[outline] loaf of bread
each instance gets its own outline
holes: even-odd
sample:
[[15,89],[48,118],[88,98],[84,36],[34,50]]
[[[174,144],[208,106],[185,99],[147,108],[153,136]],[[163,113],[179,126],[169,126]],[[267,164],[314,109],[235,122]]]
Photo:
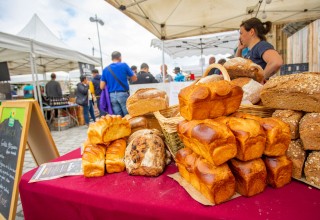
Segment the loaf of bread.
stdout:
[[216,119],[215,120],[223,123],[227,125],[234,135],[236,139],[237,149],[237,153],[236,158],[242,161],[246,161],[254,159],[261,157],[264,151],[266,142],[266,136],[264,131],[259,122],[255,120],[232,117],[227,117],[223,116]]
[[[153,133],[149,132],[150,133],[144,133],[140,135],[135,136],[130,142],[126,149],[125,156],[125,163],[127,172],[132,175],[155,176],[160,175],[163,171],[165,167],[166,163],[166,159],[165,146],[163,140],[157,135]],[[140,130],[136,132],[143,131]]]
[[292,170],[292,162],[288,159],[286,155],[278,157],[265,157],[264,160],[266,166],[267,172],[267,183],[273,187],[274,188],[279,188],[291,182]]
[[286,123],[289,125],[291,133],[291,139],[295,139],[299,138],[299,122],[301,119],[303,115],[304,114],[300,111],[286,110],[276,110],[271,116],[277,118]]
[[125,157],[126,141],[123,139],[119,139],[114,141],[107,147],[106,152],[105,160],[106,168],[107,173],[112,173],[121,172],[125,170],[124,155]]
[[263,128],[266,134],[266,142],[265,149],[263,154],[269,156],[280,156],[285,155],[287,149],[288,149],[291,140],[290,136],[291,137],[289,125],[276,118],[262,118],[248,114],[239,112],[237,112],[232,115],[232,116],[237,117],[257,120]]
[[165,91],[160,90],[153,88],[143,88],[145,89],[140,89],[138,90],[132,95],[127,99],[126,105],[128,112],[132,117],[144,115],[144,114],[153,112],[161,110],[168,108],[169,103],[168,98],[168,97]]
[[304,174],[305,172],[306,180],[309,182],[320,187],[320,152],[318,151],[314,151],[309,154],[307,159],[305,163]]
[[261,84],[254,80],[250,78],[246,77],[241,77],[233,80],[232,79],[232,83],[236,85],[241,87],[244,93],[243,94],[242,103],[245,103],[250,102],[251,104],[255,104],[259,102],[260,100],[260,93],[262,89],[262,84]]
[[180,138],[186,147],[188,147],[214,165],[218,166],[224,163],[230,159],[236,156],[237,152],[236,140],[233,134],[228,127],[224,124],[216,121],[212,119],[208,119],[204,120],[182,121],[178,124],[178,129],[177,131]]
[[240,77],[248,77],[253,79],[258,82],[262,82],[264,78],[263,69],[258,65],[252,62],[251,60],[240,57],[236,57],[229,60],[224,64],[225,69],[227,70],[231,79],[234,79]]
[[133,133],[138,130],[145,129],[149,128],[148,127],[148,122],[146,117],[141,116],[135,117],[131,117],[130,115],[126,115],[125,118],[128,119],[129,123],[131,127],[131,133]]
[[230,160],[229,165],[230,168],[236,180],[236,191],[240,194],[244,196],[249,197],[257,194],[263,192],[266,186],[267,173],[265,165],[262,159],[258,158],[253,160],[247,161],[246,162],[235,159]]
[[309,112],[320,112],[320,74],[314,73],[300,73],[298,74],[293,74],[275,77],[270,79],[263,87],[261,94],[261,98],[264,106],[265,106],[277,109],[286,109]]
[[211,202],[215,204],[219,204],[228,200],[234,195],[235,191],[235,179],[226,163],[219,166],[215,166],[210,163],[205,159],[198,155],[188,148],[182,148],[177,152],[176,157],[176,164],[178,168],[180,175]]
[[[306,113],[302,118],[300,122],[299,127],[300,137],[303,143],[304,150],[320,150],[320,113]],[[317,104],[320,105],[320,102]]]
[[104,146],[102,145],[94,145],[90,144],[86,146],[85,145],[84,151],[82,155],[82,164],[83,172],[85,177],[96,177],[103,176],[105,172],[105,154],[106,150]]
[[302,177],[303,167],[306,157],[306,153],[303,149],[303,147],[302,143],[300,139],[296,139],[298,140],[292,140],[286,153],[287,157],[292,161],[293,165],[292,177],[299,179]]
[[200,79],[196,84],[196,85],[201,83],[205,83],[219,81],[224,79],[223,75],[219,75],[213,74],[215,75],[210,75]]
[[98,120],[94,123],[90,124],[90,125],[87,132],[89,141],[92,144],[107,143],[130,135],[131,131],[131,128],[129,123],[127,119],[125,119],[118,115],[105,115],[107,116],[103,116]]
[[127,143],[129,143],[134,139],[137,137],[142,136],[149,134],[153,134],[159,136],[164,142],[165,138],[163,134],[163,133],[156,129],[142,129],[137,131],[136,131],[130,135],[127,141]]
[[242,89],[238,86],[234,85],[228,81],[222,80],[223,81],[211,82],[203,84],[193,85],[183,88],[180,92],[178,96],[179,100],[181,116],[188,120],[198,120],[215,118],[221,116],[228,115],[234,112],[239,108],[242,98],[243,93]]

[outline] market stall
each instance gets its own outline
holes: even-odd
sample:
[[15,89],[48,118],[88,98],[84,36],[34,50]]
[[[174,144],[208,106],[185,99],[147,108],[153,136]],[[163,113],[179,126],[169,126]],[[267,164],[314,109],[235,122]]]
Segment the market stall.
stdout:
[[[207,207],[198,203],[175,181],[166,175],[177,172],[176,166],[172,163],[161,176],[153,178],[138,176],[130,176],[125,172],[112,174],[97,178],[86,178],[82,176],[69,177],[34,183],[28,183],[31,178],[36,171],[35,169],[23,175],[20,182],[19,188],[25,219],[148,219],[318,219],[320,215],[318,211],[320,205],[319,201],[320,191],[299,182],[294,181],[289,185],[280,189],[267,188],[265,192],[252,198],[240,197],[214,207]],[[61,157],[57,160],[67,160],[80,157],[80,148]]]

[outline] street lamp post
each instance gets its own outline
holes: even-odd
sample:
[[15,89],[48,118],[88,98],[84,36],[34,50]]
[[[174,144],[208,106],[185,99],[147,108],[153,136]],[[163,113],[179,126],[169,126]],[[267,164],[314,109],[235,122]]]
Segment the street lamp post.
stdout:
[[87,38],[90,40],[90,41],[92,45],[92,56],[94,56],[94,46],[92,41],[90,37]]
[[95,19],[94,17],[90,17],[89,20],[92,22],[96,22],[97,30],[98,35],[99,45],[101,60],[101,68],[103,69],[102,53],[100,39],[98,24],[99,23],[102,27],[104,24],[104,22],[100,19],[98,18],[96,14],[95,15]]

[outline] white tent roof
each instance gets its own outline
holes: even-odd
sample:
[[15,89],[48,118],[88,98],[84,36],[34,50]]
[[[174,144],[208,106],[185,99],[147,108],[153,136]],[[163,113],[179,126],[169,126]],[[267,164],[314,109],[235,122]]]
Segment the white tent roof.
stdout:
[[[222,33],[214,34],[209,37],[186,38],[182,39],[164,41],[164,52],[168,54],[171,58],[178,58],[204,55],[233,54],[234,50],[237,46],[239,37],[239,31],[233,31],[231,32]],[[158,39],[153,39],[151,42],[151,46],[155,47],[162,50],[162,41]]]
[[315,19],[320,18],[320,0],[273,0],[270,4],[266,4],[266,0],[243,0],[239,1],[231,0],[149,0],[105,0],[141,25],[156,36],[157,38],[165,40],[222,32],[234,30],[238,30],[241,21],[256,16],[261,19],[264,10],[267,18],[262,21],[270,20],[275,24],[288,23],[294,21]]
[[81,62],[96,65],[100,65],[100,59],[95,57],[89,56],[70,49],[53,34],[38,17],[37,15],[34,15],[30,21],[22,31],[18,35],[18,36],[0,32],[0,62],[8,62],[9,71],[11,75],[27,74],[31,73],[30,60],[30,55],[33,46],[33,55],[35,59],[38,73],[41,73],[57,71],[68,71],[80,68],[77,62]]

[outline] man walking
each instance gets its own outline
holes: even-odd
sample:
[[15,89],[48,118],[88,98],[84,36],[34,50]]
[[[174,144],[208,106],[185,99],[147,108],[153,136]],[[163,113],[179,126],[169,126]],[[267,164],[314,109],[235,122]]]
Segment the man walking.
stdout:
[[131,84],[141,84],[154,83],[158,83],[158,82],[153,75],[149,72],[149,68],[148,64],[144,63],[142,63],[140,68],[140,72],[137,75],[137,81],[136,81]]
[[[155,77],[158,82],[169,82],[173,81],[173,80],[172,76],[167,73],[167,65],[165,64],[160,66],[160,71],[161,71],[160,73],[155,76],[157,77]],[[165,80],[163,80],[163,68],[164,70],[165,76]]]
[[46,94],[48,98],[61,98],[62,96],[62,91],[60,83],[56,81],[56,75],[57,74],[53,73],[51,75],[51,80],[47,83],[45,87],[46,89]]
[[129,86],[128,82],[127,77],[130,77],[131,81],[133,82],[137,80],[137,76],[135,75],[127,64],[122,62],[121,52],[114,51],[111,56],[112,62],[108,67],[104,68],[101,79],[100,84],[100,89],[104,89],[107,83],[108,87],[108,91],[110,95],[111,104],[112,106],[113,114],[118,115],[125,116],[128,112],[126,106],[126,102],[129,96]]

